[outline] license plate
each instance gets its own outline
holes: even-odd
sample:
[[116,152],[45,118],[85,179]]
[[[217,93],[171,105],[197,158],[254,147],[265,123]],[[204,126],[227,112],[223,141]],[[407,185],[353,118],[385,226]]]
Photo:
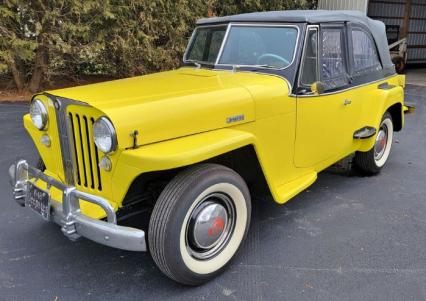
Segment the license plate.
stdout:
[[33,184],[30,182],[28,182],[27,191],[27,196],[25,201],[25,205],[33,210],[40,215],[46,220],[49,220],[50,212],[50,210],[49,193],[37,187]]

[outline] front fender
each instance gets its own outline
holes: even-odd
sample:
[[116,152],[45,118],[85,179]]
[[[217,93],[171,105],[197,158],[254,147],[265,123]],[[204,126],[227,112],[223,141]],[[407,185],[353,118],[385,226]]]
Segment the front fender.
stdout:
[[122,152],[118,161],[113,178],[113,191],[114,199],[119,203],[122,201],[130,185],[136,177],[143,173],[154,171],[166,170],[186,166],[212,158],[231,151],[255,143],[255,137],[251,133],[234,129],[225,128],[165,141],[157,143],[146,145],[136,149],[130,149]]

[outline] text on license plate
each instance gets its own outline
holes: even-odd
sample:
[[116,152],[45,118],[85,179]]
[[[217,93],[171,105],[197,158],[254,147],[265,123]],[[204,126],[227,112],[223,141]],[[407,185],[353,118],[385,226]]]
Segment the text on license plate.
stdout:
[[25,205],[33,210],[42,216],[43,218],[47,220],[49,219],[50,211],[49,196],[48,192],[45,191],[37,187],[33,184],[30,182],[28,182],[28,186],[27,195],[25,202]]

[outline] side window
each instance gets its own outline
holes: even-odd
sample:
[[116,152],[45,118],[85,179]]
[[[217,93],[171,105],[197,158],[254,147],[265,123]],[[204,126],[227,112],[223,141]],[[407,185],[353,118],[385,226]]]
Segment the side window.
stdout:
[[343,42],[344,40],[343,33],[342,29],[338,28],[326,28],[322,30],[321,72],[321,80],[324,81],[332,80],[334,79],[343,77],[345,75],[344,54]]
[[302,64],[302,68],[301,72],[300,83],[301,86],[309,86],[313,83],[318,81],[319,76],[318,75],[318,28],[309,28],[306,37],[305,43],[304,56]]
[[353,29],[352,32],[353,58],[353,68],[355,72],[361,72],[365,70],[372,70],[370,69],[379,70],[382,68],[378,57],[374,43],[370,36],[362,30],[358,29]]
[[213,63],[215,62],[223,40],[226,30],[226,26],[221,26],[219,27],[197,28],[195,34],[194,40],[188,53],[187,59],[192,60]]

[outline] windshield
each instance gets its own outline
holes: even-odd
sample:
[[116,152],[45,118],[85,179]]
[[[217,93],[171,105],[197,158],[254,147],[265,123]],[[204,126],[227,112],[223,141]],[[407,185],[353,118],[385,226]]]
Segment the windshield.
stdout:
[[[217,60],[219,65],[257,66],[258,67],[281,69],[288,66],[292,63],[298,34],[297,28],[288,26],[258,26],[236,25],[232,24],[225,42],[224,40],[227,26],[205,27],[197,28],[185,59],[189,61],[214,64]],[[219,53],[223,42],[224,42],[223,51]],[[217,59],[220,54],[219,61]]]

